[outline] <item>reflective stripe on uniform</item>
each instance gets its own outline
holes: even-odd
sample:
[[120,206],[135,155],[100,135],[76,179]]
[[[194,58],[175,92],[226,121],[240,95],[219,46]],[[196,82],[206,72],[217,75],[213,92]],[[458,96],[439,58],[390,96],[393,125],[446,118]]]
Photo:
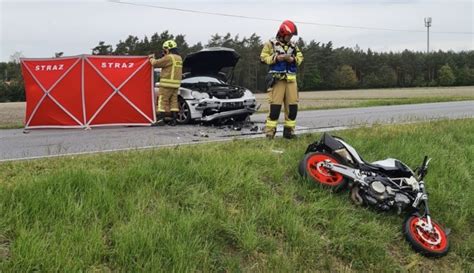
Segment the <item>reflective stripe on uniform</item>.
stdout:
[[296,125],[296,120],[286,120],[285,123],[284,127],[285,125],[285,127],[294,128]]
[[273,120],[267,119],[266,122],[265,126],[270,128],[274,128],[277,127],[278,122],[277,120]]
[[287,78],[286,76],[287,81],[292,82],[296,81],[296,75],[294,74],[287,74]]
[[161,94],[158,99],[158,112],[165,112],[165,110],[163,106],[163,97]]
[[[182,62],[180,61],[176,61],[175,57],[171,54],[170,56],[172,61],[172,63],[171,78],[168,80],[174,80],[175,74],[175,69],[176,67],[180,67],[181,69],[182,65]],[[180,82],[180,80],[176,80],[179,82]]]
[[160,86],[164,87],[173,88],[179,88],[180,86],[180,82],[182,81],[178,80],[162,79],[160,79]]
[[304,57],[303,59],[303,55],[302,52],[297,49],[297,52],[295,60],[297,65],[300,65],[303,61]]
[[181,79],[175,79],[176,75],[176,68],[182,68],[182,61],[177,61],[174,55],[170,54],[169,56],[172,62],[171,69],[170,77],[169,79],[165,78],[161,78],[160,81],[160,86],[171,88],[179,88],[181,83]]

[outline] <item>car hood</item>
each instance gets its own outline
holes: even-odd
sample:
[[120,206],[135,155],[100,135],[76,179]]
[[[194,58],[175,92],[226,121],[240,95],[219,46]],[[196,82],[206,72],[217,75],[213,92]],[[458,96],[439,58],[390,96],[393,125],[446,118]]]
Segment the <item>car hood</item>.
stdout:
[[235,67],[240,57],[240,56],[234,49],[221,47],[214,47],[210,48],[207,48],[197,52],[187,55],[184,60],[183,65],[183,72],[188,72],[194,76],[199,75],[216,75],[224,68],[231,68]]

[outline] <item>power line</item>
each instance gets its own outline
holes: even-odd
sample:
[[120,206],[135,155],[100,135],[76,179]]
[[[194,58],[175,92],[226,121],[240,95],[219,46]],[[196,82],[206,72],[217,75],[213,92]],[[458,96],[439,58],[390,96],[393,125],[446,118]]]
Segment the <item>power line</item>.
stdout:
[[[276,19],[242,15],[203,11],[187,9],[177,8],[168,7],[148,4],[128,2],[119,0],[107,0],[113,3],[152,8],[182,12],[208,15],[228,17],[244,19],[248,19],[264,21],[279,22],[283,21],[283,19]],[[313,22],[301,21],[295,21],[295,23],[306,25],[314,25],[319,26],[340,28],[369,30],[380,31],[406,32],[419,33],[423,33],[426,31],[422,30],[401,29],[385,28],[370,27],[360,26],[354,26],[334,24],[329,24]],[[474,32],[464,32],[442,31],[432,31],[432,33],[445,34],[456,34],[473,35]]]

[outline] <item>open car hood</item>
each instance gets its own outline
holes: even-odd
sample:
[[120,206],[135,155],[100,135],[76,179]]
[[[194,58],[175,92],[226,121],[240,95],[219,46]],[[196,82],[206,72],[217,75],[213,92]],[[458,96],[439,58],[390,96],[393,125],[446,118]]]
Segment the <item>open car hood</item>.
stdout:
[[185,58],[183,64],[183,72],[188,73],[194,76],[201,75],[217,75],[222,69],[227,68],[233,68],[237,63],[240,57],[240,56],[234,49],[222,47],[213,47],[211,48],[207,48],[197,52],[189,54]]

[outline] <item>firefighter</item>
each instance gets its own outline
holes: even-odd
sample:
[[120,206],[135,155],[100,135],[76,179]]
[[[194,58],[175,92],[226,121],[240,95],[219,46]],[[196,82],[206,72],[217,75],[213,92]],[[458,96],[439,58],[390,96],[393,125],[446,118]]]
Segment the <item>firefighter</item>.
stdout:
[[165,114],[171,112],[172,117],[171,126],[175,126],[178,112],[179,112],[178,99],[178,93],[182,77],[182,59],[178,52],[177,43],[173,40],[168,40],[163,43],[163,56],[156,60],[153,55],[150,55],[150,61],[153,67],[158,68],[162,68],[160,76],[159,95],[157,105],[157,121],[154,125],[162,126],[165,125]]
[[296,25],[292,21],[286,20],[281,25],[277,33],[276,38],[269,41],[264,46],[260,56],[262,62],[266,64],[270,67],[266,80],[266,84],[270,109],[265,126],[265,131],[267,138],[272,139],[274,138],[282,105],[284,105],[285,111],[285,119],[283,137],[287,139],[295,138],[295,130],[298,105],[298,94],[296,78],[297,68],[303,61],[303,56],[300,50],[291,40],[293,36],[298,34]]

